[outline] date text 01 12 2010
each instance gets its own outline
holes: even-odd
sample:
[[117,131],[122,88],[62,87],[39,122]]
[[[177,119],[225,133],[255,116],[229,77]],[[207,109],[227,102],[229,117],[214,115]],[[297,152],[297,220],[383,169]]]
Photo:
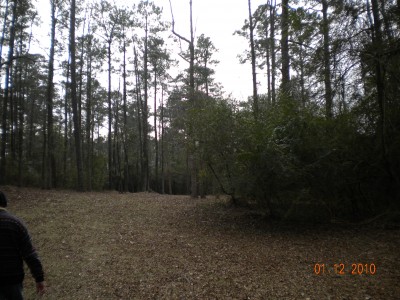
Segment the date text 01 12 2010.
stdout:
[[348,274],[351,275],[375,275],[377,271],[377,266],[373,263],[354,263],[350,264],[338,263],[334,264],[316,263],[313,268],[314,274],[319,275],[331,274],[344,275]]

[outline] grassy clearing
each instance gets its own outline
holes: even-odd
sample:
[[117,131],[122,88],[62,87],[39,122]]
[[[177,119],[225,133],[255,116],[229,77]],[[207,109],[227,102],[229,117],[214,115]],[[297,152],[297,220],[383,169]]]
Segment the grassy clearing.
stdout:
[[[224,201],[211,198],[203,200],[192,200],[185,196],[167,196],[143,193],[136,194],[100,193],[79,193],[68,191],[46,191],[35,189],[2,187],[10,199],[9,210],[26,222],[44,264],[49,291],[43,299],[183,299],[396,299],[400,293],[399,231],[368,228],[295,227],[266,222],[244,210],[229,208]],[[351,263],[374,263],[377,267],[376,275],[339,275],[332,273],[332,265],[344,263],[347,271],[351,270]],[[25,282],[25,295],[27,299],[35,299],[33,279],[27,275]],[[324,263],[329,268],[330,274],[316,276],[313,272],[314,263]]]

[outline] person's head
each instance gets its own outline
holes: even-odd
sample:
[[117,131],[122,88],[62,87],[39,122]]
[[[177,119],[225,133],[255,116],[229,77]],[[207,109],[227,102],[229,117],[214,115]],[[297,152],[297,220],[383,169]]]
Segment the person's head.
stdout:
[[7,207],[7,201],[8,203],[6,195],[2,192],[0,190],[0,207]]

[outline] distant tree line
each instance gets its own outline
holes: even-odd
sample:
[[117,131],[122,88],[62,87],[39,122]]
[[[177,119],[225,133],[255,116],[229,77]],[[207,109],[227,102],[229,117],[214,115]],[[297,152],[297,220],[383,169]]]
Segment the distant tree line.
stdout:
[[[36,9],[30,0],[2,0],[0,4],[1,28],[1,115],[0,184],[39,186],[46,188],[75,188],[82,191],[112,189],[123,192],[151,191],[174,194],[190,194],[195,198],[208,194],[225,193],[237,204],[245,203],[254,205],[271,215],[282,217],[301,207],[317,211],[322,218],[362,218],[390,210],[399,210],[400,202],[400,9],[399,2],[370,0],[342,1],[310,0],[300,2],[291,0],[270,0],[254,9],[248,0],[248,20],[235,34],[248,40],[249,48],[240,58],[240,62],[251,64],[253,94],[244,103],[224,94],[220,85],[214,79],[214,66],[219,63],[212,57],[217,50],[208,36],[194,36],[191,1],[187,37],[175,31],[174,18],[170,24],[162,21],[162,10],[149,0],[127,7],[120,7],[108,1],[83,2],[51,0],[50,43],[45,55],[32,53],[31,44],[36,38],[34,29],[39,23]],[[181,46],[180,74],[172,79],[170,69],[177,66],[167,42],[174,38]],[[267,94],[259,93],[260,85],[267,86]]]

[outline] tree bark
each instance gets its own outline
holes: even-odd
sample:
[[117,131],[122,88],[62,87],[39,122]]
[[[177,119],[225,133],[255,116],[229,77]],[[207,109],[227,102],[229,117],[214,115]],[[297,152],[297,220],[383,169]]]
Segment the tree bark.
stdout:
[[256,66],[256,58],[254,40],[254,29],[252,13],[251,8],[251,0],[248,0],[249,25],[250,39],[251,57],[252,73],[253,95],[253,110],[254,116],[256,120],[258,119],[259,109],[258,96],[257,91],[257,87]]
[[142,180],[142,176],[144,168],[143,152],[142,123],[142,109],[141,90],[140,79],[138,63],[138,58],[135,46],[134,49],[134,58],[136,85],[136,89],[137,111],[138,132],[139,140],[138,159],[141,163],[137,165],[141,167],[140,168],[137,173],[138,173],[139,182],[138,183],[138,189],[141,189],[143,186]]
[[8,56],[6,64],[5,81],[3,103],[2,126],[1,154],[0,152],[0,184],[5,184],[7,175],[6,172],[6,156],[8,125],[7,121],[8,115],[7,111],[10,91],[10,81],[13,59],[14,52],[15,30],[15,25],[17,21],[17,2],[15,2],[13,6],[12,13],[13,14],[11,23],[10,32],[9,49]]
[[124,163],[124,182],[123,191],[126,192],[128,191],[128,182],[130,182],[129,169],[129,163],[127,145],[127,130],[128,132],[127,123],[127,89],[126,76],[127,78],[126,69],[126,51],[125,28],[123,28],[123,141]]
[[[79,74],[78,103],[78,107],[79,125],[82,131],[82,104],[83,84],[83,74],[84,58],[83,60],[84,52],[84,41],[85,35],[86,21],[87,17],[85,11],[85,14],[83,22],[82,32],[80,49],[79,68]],[[84,153],[84,147],[82,147],[82,152]],[[83,155],[84,158],[84,154]]]
[[164,87],[162,84],[161,103],[161,114],[160,119],[161,117],[161,193],[164,194],[165,194],[165,174],[164,167],[165,165],[164,160],[165,156],[164,151]]
[[5,39],[6,28],[7,22],[8,12],[9,4],[9,0],[6,1],[4,16],[3,20],[3,24],[2,33],[0,41],[0,59],[2,56],[2,51]]
[[146,10],[145,20],[145,24],[144,57],[144,98],[143,109],[142,114],[143,114],[142,118],[143,136],[143,167],[144,165],[143,174],[143,191],[149,191],[149,172],[148,149],[148,19],[147,12]]
[[327,0],[322,0],[323,24],[323,42],[324,64],[324,73],[325,95],[325,100],[326,118],[331,119],[333,116],[332,90],[331,83],[330,54],[329,46],[330,44],[329,30],[328,9],[328,4]]
[[67,71],[65,87],[64,104],[64,138],[63,159],[63,182],[64,186],[66,184],[67,174],[67,164],[68,144],[68,139],[69,141],[68,134],[68,113],[69,109],[68,100],[69,93],[68,93],[70,86],[69,82],[70,76],[70,62],[71,56],[69,56],[69,58],[67,62]]
[[[16,107],[16,103],[15,99],[17,95],[16,94],[16,88],[18,83],[17,80],[17,68],[18,60],[15,64],[13,61],[13,66],[10,70],[10,74],[9,76],[10,80],[9,85],[9,94],[8,92],[9,100],[8,98],[10,111],[9,115],[10,119],[9,123],[10,135],[10,143],[9,141],[10,149],[11,159],[9,162],[9,166],[13,169],[15,160],[16,155],[15,138],[15,133]],[[18,50],[16,54],[18,56]],[[17,48],[16,46],[13,47]]]
[[[190,41],[189,46],[190,54],[189,85],[189,99],[192,110],[195,105],[194,92],[195,94],[194,70],[194,40],[193,23],[192,0],[190,0]],[[198,198],[197,177],[196,150],[196,141],[193,140],[193,132],[195,129],[193,125],[189,125],[193,128],[190,128],[189,133],[191,136],[189,140],[193,144],[194,148],[189,155],[190,164],[191,168],[190,167],[191,181],[191,198]]]
[[301,95],[301,99],[303,108],[305,107],[307,99],[306,98],[305,84],[304,67],[305,66],[303,50],[303,45],[300,45],[299,55],[300,65],[300,79]]
[[[271,58],[270,49],[270,45],[269,22],[268,15],[267,11],[266,13],[264,26],[265,32],[265,39],[266,43],[265,47],[266,53],[267,75],[267,96],[268,104],[272,103],[271,102],[271,69],[270,56]],[[269,0],[268,1],[266,5],[271,7]]]
[[157,70],[155,65],[154,74],[154,118],[155,146],[155,191],[159,193],[159,187],[158,182],[159,180],[158,175],[159,156],[158,149],[158,145],[157,126]]
[[379,4],[377,0],[371,0],[372,7],[372,11],[374,23],[374,38],[373,43],[376,50],[375,65],[375,74],[377,93],[377,98],[379,107],[380,117],[379,123],[380,127],[381,137],[381,143],[384,155],[386,155],[387,150],[386,147],[386,120],[385,97],[385,82],[383,73],[382,56],[382,44],[383,42],[381,26],[381,22],[379,14]]
[[92,143],[92,135],[93,137],[92,128],[92,40],[90,23],[91,17],[89,17],[88,28],[88,37],[87,62],[87,72],[86,109],[86,171],[87,177],[86,184],[88,191],[92,190],[92,161],[93,155],[92,148],[93,150]]
[[111,93],[111,48],[112,38],[110,35],[108,42],[107,54],[108,60],[108,90],[107,94],[108,110],[108,170],[109,174],[108,179],[108,188],[112,190],[113,182],[113,167],[112,162],[113,164],[112,155],[112,114]]
[[54,66],[55,44],[55,40],[56,18],[55,14],[56,10],[55,0],[50,0],[51,8],[51,22],[50,45],[50,51],[48,67],[48,75],[46,95],[47,113],[47,156],[45,159],[47,160],[45,172],[45,182],[44,184],[47,189],[50,189],[54,187],[55,177],[56,176],[55,169],[55,164],[54,149],[55,147],[53,133],[53,108],[54,86],[53,80],[54,74]]
[[393,32],[391,23],[392,21],[389,17],[386,10],[385,6],[385,2],[387,1],[382,1],[382,3],[381,10],[384,27],[385,34],[389,41],[392,41],[393,39]]
[[[28,88],[25,84],[23,87],[20,83],[21,87],[21,94],[19,98],[19,131],[18,136],[19,144],[18,149],[19,147],[18,160],[19,163],[18,168],[18,185],[19,187],[23,186],[23,165],[24,143],[24,120],[25,122],[24,116],[26,115],[25,106],[25,100],[26,102],[25,95],[29,94]],[[28,49],[30,49],[32,39],[32,35],[33,19],[32,19],[30,36],[28,42]],[[27,78],[28,70],[28,64],[25,64],[24,73],[25,78]],[[20,81],[22,84],[22,63],[21,66],[20,77]],[[21,48],[20,52],[22,53],[22,31],[21,34]],[[28,154],[25,156],[29,158]]]
[[282,71],[282,85],[281,83],[282,92],[286,95],[290,95],[290,66],[289,47],[288,43],[289,33],[289,0],[282,0],[282,8],[281,27],[282,35],[281,39]]
[[271,97],[273,106],[276,102],[276,90],[275,86],[276,78],[276,64],[275,43],[275,14],[276,0],[275,0],[273,6],[271,0],[270,17],[270,23],[271,31],[270,38],[271,58]]
[[[25,103],[24,90],[26,93],[26,88],[21,87],[22,91],[23,92],[19,95],[19,99],[18,120],[18,171],[18,185],[19,187],[23,186],[23,178],[22,173],[23,163],[23,159],[24,131],[24,121],[25,107]],[[21,72],[22,74],[22,69]]]
[[78,105],[77,92],[76,69],[76,59],[75,54],[76,54],[75,31],[76,22],[75,20],[76,0],[71,0],[70,23],[70,46],[69,46],[71,61],[71,98],[73,113],[74,132],[75,142],[76,161],[77,167],[77,187],[78,191],[84,191],[83,176],[82,156],[81,147],[81,132],[79,118]]
[[[17,138],[17,143],[16,147],[17,152],[18,172],[18,186],[21,187],[22,185],[22,171],[23,161],[22,157],[23,151],[23,144],[24,114],[24,94],[25,88],[22,83],[23,79],[23,65],[19,60],[16,67],[18,78],[16,99],[17,97],[16,110],[16,115],[15,128],[17,135],[16,140]],[[23,55],[23,30],[21,27],[20,31],[19,46],[19,51],[17,56]]]

